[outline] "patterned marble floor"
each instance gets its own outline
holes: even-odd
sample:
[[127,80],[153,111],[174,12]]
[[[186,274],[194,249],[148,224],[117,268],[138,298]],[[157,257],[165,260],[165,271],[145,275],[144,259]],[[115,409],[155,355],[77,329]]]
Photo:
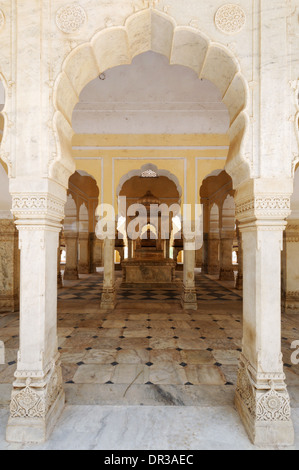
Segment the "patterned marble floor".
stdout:
[[[121,286],[121,273],[115,273],[118,281],[117,300],[122,301],[128,300],[133,301],[151,300],[156,301],[179,301],[180,297],[179,286],[175,284],[166,288],[153,289],[147,288],[125,287]],[[66,288],[59,291],[58,300],[96,300],[100,301],[101,297],[101,292],[103,284],[103,274],[97,274],[84,277],[79,282],[73,283],[66,283]],[[239,291],[229,289],[218,283],[206,276],[197,274],[196,281],[197,296],[199,301],[204,300],[242,301],[242,297]],[[177,279],[179,283],[181,275],[181,273],[177,273]]]
[[[125,398],[129,404],[196,404],[199,396],[203,400],[215,400],[216,389],[221,392],[225,405],[231,402],[236,381],[242,334],[242,295],[229,283],[220,283],[200,274],[195,277],[198,295],[198,310],[187,312],[182,310],[179,303],[179,283],[169,288],[156,291],[118,288],[118,303],[114,311],[107,313],[100,311],[99,304],[102,274],[82,276],[81,281],[67,282],[65,287],[59,291],[58,314],[58,327],[59,345],[62,361],[63,377],[70,402],[87,404],[94,403],[114,404]],[[6,363],[0,366],[0,384],[11,386],[15,369],[18,344],[18,314],[5,314],[0,317],[0,339],[5,342],[6,354]],[[291,365],[291,343],[299,338],[299,316],[284,316],[282,343],[288,384],[299,388],[299,366]],[[122,279],[118,273],[118,285]],[[9,401],[9,390],[5,396]]]

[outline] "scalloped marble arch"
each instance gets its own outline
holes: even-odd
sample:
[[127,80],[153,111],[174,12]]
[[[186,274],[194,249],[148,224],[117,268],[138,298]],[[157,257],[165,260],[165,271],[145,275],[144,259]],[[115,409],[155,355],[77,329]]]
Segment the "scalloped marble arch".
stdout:
[[249,120],[247,108],[249,100],[249,89],[247,81],[241,72],[240,65],[230,50],[220,43],[212,42],[205,34],[189,26],[177,26],[175,20],[168,15],[153,9],[147,9],[135,13],[127,19],[124,26],[113,26],[96,33],[89,42],[80,45],[70,52],[63,64],[61,72],[55,82],[53,98],[55,111],[54,118],[54,132],[57,143],[57,155],[50,165],[50,176],[55,179],[61,180],[63,175],[71,174],[74,170],[71,142],[74,134],[72,127],[72,113],[75,106],[78,102],[80,93],[87,84],[101,73],[110,68],[131,63],[134,57],[150,50],[168,57],[170,65],[182,65],[195,70],[199,78],[210,80],[221,90],[223,103],[227,106],[230,117],[229,135],[231,143],[225,169],[232,177],[235,184],[250,176],[250,164],[245,156],[246,137],[248,132]]
[[132,178],[138,176],[139,178],[143,172],[147,170],[151,170],[155,172],[158,176],[163,176],[167,178],[174,183],[177,189],[179,196],[180,200],[182,196],[182,188],[179,181],[177,177],[169,171],[164,169],[159,169],[156,165],[152,164],[145,164],[139,169],[132,170],[126,174],[122,176],[119,182],[119,184],[116,191],[116,196],[118,197],[119,196],[121,191],[124,184]]

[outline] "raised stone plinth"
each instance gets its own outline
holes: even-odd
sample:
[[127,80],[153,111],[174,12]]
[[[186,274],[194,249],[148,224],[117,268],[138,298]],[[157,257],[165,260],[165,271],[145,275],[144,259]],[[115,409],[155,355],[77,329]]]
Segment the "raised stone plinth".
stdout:
[[137,284],[150,283],[161,284],[170,283],[174,280],[175,274],[175,268],[176,264],[174,260],[170,259],[163,260],[127,260],[122,263],[123,273],[123,284]]

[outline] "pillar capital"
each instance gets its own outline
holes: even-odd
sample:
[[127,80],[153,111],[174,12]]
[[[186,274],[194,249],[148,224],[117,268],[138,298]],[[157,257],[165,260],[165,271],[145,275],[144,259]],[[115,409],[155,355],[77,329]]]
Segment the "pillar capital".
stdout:
[[240,230],[248,223],[259,222],[259,225],[267,225],[267,221],[274,225],[286,225],[283,221],[290,215],[291,211],[290,201],[293,190],[292,181],[289,179],[257,179],[249,181],[237,189],[235,198],[236,204],[236,217],[240,223]]
[[64,206],[66,201],[65,198],[49,193],[39,192],[35,192],[31,193],[12,193],[12,212],[16,219],[16,226],[29,225],[39,225],[56,227],[61,228],[61,222],[64,217]]

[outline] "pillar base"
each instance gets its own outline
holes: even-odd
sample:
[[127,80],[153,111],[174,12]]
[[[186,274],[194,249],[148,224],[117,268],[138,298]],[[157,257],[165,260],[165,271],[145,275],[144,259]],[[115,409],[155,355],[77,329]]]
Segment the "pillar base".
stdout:
[[283,373],[257,373],[245,358],[241,356],[235,400],[235,405],[239,413],[248,434],[254,445],[262,447],[291,446],[294,444],[294,430],[291,416],[290,399],[284,381],[285,377]]
[[7,442],[18,443],[42,443],[46,441],[50,435],[65,406],[65,395],[62,389],[60,393],[48,412],[45,418],[9,418],[6,430],[6,438]]
[[66,268],[63,276],[64,280],[79,280],[78,269],[76,269]]
[[235,281],[234,272],[232,268],[227,269],[221,268],[220,271],[219,280],[224,281]]
[[6,439],[8,442],[29,443],[42,443],[48,438],[65,405],[65,395],[62,386],[62,376],[59,358],[57,361],[53,360],[45,372],[41,371],[26,372],[17,370],[15,374],[16,379],[12,393],[10,408],[10,415],[6,431]]
[[197,301],[197,296],[196,289],[194,288],[188,289],[184,287],[183,286],[183,290],[181,298],[181,304],[183,309],[186,310],[197,310],[198,306]]
[[103,289],[100,308],[103,310],[112,310],[115,308],[116,302],[116,293],[114,288],[110,289]]

